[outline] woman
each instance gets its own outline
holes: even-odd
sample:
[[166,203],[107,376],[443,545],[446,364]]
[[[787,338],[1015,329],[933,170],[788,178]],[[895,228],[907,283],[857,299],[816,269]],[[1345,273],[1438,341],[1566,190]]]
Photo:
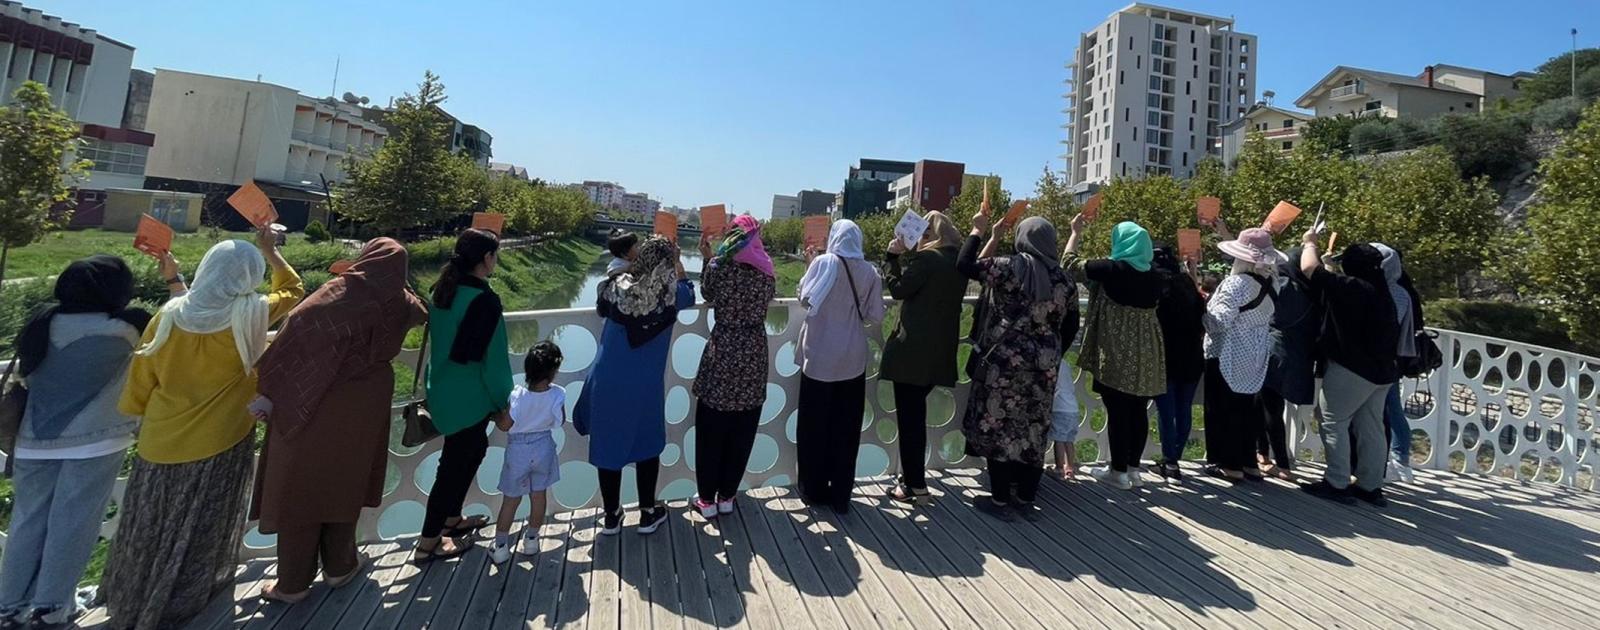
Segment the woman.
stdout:
[[[78,613],[74,592],[95,546],[112,488],[137,428],[138,418],[119,412],[116,402],[126,382],[128,362],[151,315],[144,310],[127,308],[135,293],[134,276],[121,258],[98,255],[70,263],[55,280],[54,303],[45,305],[25,324],[18,338],[15,377],[29,386],[30,393],[11,460],[15,498],[0,576],[0,625],[28,623],[35,625],[68,624]],[[173,280],[170,290],[184,289],[176,273],[176,262],[169,255],[162,260],[162,276]]]
[[465,499],[487,450],[489,424],[505,416],[513,383],[502,303],[487,281],[497,267],[499,238],[491,231],[469,228],[458,236],[451,258],[445,263],[431,292],[428,315],[431,347],[426,384],[428,406],[435,429],[444,437],[435,480],[430,490],[420,536],[412,558],[417,564],[460,555],[472,547],[458,539],[488,525],[487,517],[461,515]]
[[1081,214],[1074,218],[1066,250],[1066,271],[1075,281],[1086,283],[1090,291],[1083,343],[1079,358],[1080,367],[1094,376],[1094,391],[1099,393],[1106,410],[1110,455],[1109,467],[1093,472],[1098,479],[1122,490],[1143,485],[1140,461],[1149,436],[1148,407],[1152,399],[1167,392],[1164,339],[1157,311],[1165,285],[1159,272],[1152,268],[1153,244],[1145,229],[1133,222],[1122,222],[1113,227],[1110,259],[1085,260],[1078,253],[1087,219]]
[[604,321],[598,353],[574,411],[574,428],[590,438],[589,462],[597,468],[604,509],[602,534],[615,535],[620,531],[623,516],[620,496],[622,468],[634,463],[641,511],[637,533],[652,534],[667,520],[666,508],[655,501],[661,453],[665,446],[664,384],[663,377],[678,311],[694,304],[694,285],[684,277],[676,245],[660,236],[653,236],[640,244],[631,268],[600,283],[596,312]]
[[[1400,253],[1382,243],[1372,243],[1382,256],[1381,265],[1387,289],[1394,303],[1399,330],[1396,356],[1401,363],[1417,357],[1416,333],[1424,327],[1421,301],[1404,270]],[[1396,481],[1411,482],[1415,478],[1410,466],[1411,436],[1410,424],[1402,403],[1400,384],[1396,382],[1390,389],[1385,404],[1385,416],[1391,451],[1385,478]]]
[[960,232],[945,214],[933,210],[926,215],[928,224],[920,241],[910,250],[898,237],[891,240],[886,258],[885,286],[893,298],[902,302],[897,328],[884,342],[879,378],[893,383],[899,438],[901,478],[888,496],[900,502],[915,502],[929,496],[925,479],[927,397],[935,387],[954,387],[956,380],[956,357],[963,297],[969,280],[955,268],[961,244]]
[[[1383,494],[1386,442],[1383,424],[1384,405],[1390,389],[1400,377],[1396,357],[1399,328],[1393,303],[1381,265],[1382,253],[1367,243],[1350,244],[1339,257],[1342,273],[1329,272],[1323,265],[1318,245],[1318,232],[1312,229],[1304,234],[1300,265],[1313,292],[1313,298],[1325,305],[1327,315],[1317,346],[1323,358],[1320,366],[1324,417],[1319,428],[1324,445],[1327,466],[1322,480],[1302,488],[1311,495],[1348,504],[1360,499],[1381,507],[1388,504]],[[1352,430],[1360,456],[1352,466]],[[1352,467],[1355,475],[1355,484],[1351,484]]]
[[407,332],[427,319],[427,306],[407,290],[407,250],[389,237],[369,241],[351,267],[322,286],[292,312],[258,365],[261,408],[266,407],[267,436],[260,458],[250,515],[264,534],[278,534],[277,584],[263,589],[263,597],[293,603],[305,598],[320,563],[325,582],[335,589],[351,582],[360,567],[355,536],[361,508],[380,506],[385,475],[394,383],[391,361],[398,355]]
[[735,218],[733,228],[712,253],[709,241],[701,240],[703,266],[701,292],[716,320],[703,353],[692,390],[697,398],[695,439],[696,469],[699,495],[694,505],[706,519],[733,512],[736,495],[750,456],[765,399],[769,363],[765,323],[768,307],[775,295],[775,274],[773,261],[764,248],[757,219],[747,214]]
[[[123,497],[121,518],[101,587],[114,628],[178,627],[201,611],[212,597],[232,587],[254,465],[253,417],[247,408],[258,390],[254,366],[265,349],[269,325],[286,315],[305,294],[300,279],[278,252],[276,234],[265,228],[257,233],[256,246],[235,239],[216,244],[203,256],[189,291],[168,301],[145,329],[118,406],[125,415],[142,416],[137,457]],[[264,296],[254,291],[271,265],[270,292]]]
[[1182,480],[1180,462],[1191,432],[1193,400],[1205,367],[1203,352],[1204,330],[1202,320],[1205,309],[1205,300],[1192,276],[1170,247],[1161,246],[1154,249],[1153,264],[1161,276],[1162,294],[1156,310],[1163,341],[1166,372],[1166,391],[1154,398],[1158,416],[1158,431],[1163,459],[1159,469],[1162,478]]
[[987,214],[975,215],[972,230],[962,248],[957,268],[986,289],[973,328],[977,341],[967,364],[972,378],[963,424],[967,455],[986,459],[990,480],[990,496],[975,503],[979,509],[1004,520],[1013,503],[1030,521],[1047,446],[1060,359],[1077,325],[1075,313],[1075,286],[1058,264],[1055,228],[1043,217],[1030,217],[1017,224],[1014,255],[994,257],[993,253],[1009,226],[1002,221],[979,253],[979,242],[989,228]]
[[841,220],[831,226],[825,253],[815,256],[801,279],[798,293],[801,307],[807,311],[799,332],[801,372],[797,427],[797,462],[801,498],[809,504],[827,504],[840,513],[848,512],[865,402],[865,376],[868,354],[865,326],[881,322],[885,312],[881,280],[875,268],[864,260],[862,231],[853,221]]
[[1264,416],[1264,427],[1257,440],[1257,453],[1264,473],[1286,480],[1295,480],[1292,472],[1294,455],[1288,443],[1285,414],[1288,402],[1296,405],[1302,414],[1307,413],[1315,402],[1314,346],[1322,324],[1322,306],[1311,299],[1309,282],[1299,268],[1300,248],[1287,251],[1287,259],[1278,264],[1274,314],[1269,336],[1271,344],[1266,377],[1258,397]]
[[1217,248],[1233,258],[1232,269],[1207,302],[1204,320],[1206,332],[1204,347],[1206,362],[1205,399],[1207,475],[1233,481],[1243,480],[1248,470],[1252,478],[1260,479],[1260,471],[1254,464],[1256,438],[1262,429],[1262,414],[1255,401],[1265,377],[1270,349],[1269,329],[1275,309],[1272,277],[1284,256],[1273,247],[1271,232],[1261,228],[1242,230],[1236,239],[1222,242]]

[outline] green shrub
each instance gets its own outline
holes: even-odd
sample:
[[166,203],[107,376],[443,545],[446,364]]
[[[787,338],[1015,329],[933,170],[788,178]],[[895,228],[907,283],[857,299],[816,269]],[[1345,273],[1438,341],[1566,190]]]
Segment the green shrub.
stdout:
[[1590,355],[1600,355],[1600,348],[1583,347],[1572,340],[1555,310],[1524,302],[1503,302],[1445,299],[1424,303],[1424,320],[1427,326],[1506,339]]
[[305,228],[304,233],[308,242],[314,243],[318,243],[331,240],[332,236],[322,222],[313,220]]
[[1354,125],[1349,131],[1349,142],[1355,154],[1381,153],[1396,150],[1402,140],[1402,135],[1399,128],[1393,125],[1385,118],[1374,118]]
[[1531,115],[1532,124],[1537,129],[1548,132],[1557,131],[1568,131],[1573,129],[1578,125],[1584,110],[1583,103],[1579,100],[1569,96],[1548,101],[1535,108]]

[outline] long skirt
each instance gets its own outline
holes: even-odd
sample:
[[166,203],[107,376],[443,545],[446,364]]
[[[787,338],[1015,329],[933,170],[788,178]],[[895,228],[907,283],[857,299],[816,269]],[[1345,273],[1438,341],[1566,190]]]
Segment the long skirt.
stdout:
[[124,496],[120,520],[100,590],[110,614],[110,627],[142,630],[179,627],[204,609],[213,596],[230,591],[234,579],[254,466],[252,434],[227,451],[200,461],[167,465],[136,459]]

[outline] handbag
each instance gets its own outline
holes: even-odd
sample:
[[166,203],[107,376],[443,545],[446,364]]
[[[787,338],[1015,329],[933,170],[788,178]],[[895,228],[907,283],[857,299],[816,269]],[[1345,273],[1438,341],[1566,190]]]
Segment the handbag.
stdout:
[[415,399],[405,405],[402,412],[405,423],[405,428],[401,441],[402,445],[409,448],[420,446],[440,435],[433,423],[427,406],[426,393],[416,397],[424,373],[427,368],[427,346],[432,323],[424,325],[423,339],[419,349],[417,368],[414,372],[412,391]]
[[11,477],[16,444],[22,420],[27,407],[28,389],[19,382],[12,382],[11,377],[22,359],[16,358],[11,362],[0,381],[0,450],[7,456],[3,472],[5,477]]
[[1416,356],[1408,357],[1400,357],[1398,363],[1403,376],[1412,377],[1421,377],[1441,367],[1443,363],[1442,352],[1436,341],[1439,333],[1429,330],[1417,330],[1415,337]]

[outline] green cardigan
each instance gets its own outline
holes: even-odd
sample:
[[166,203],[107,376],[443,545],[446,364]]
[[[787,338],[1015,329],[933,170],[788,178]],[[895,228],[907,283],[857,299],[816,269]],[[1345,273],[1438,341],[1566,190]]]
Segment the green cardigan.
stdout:
[[509,395],[514,387],[504,317],[499,317],[483,361],[463,364],[451,361],[448,356],[469,305],[483,290],[463,284],[459,288],[450,308],[442,309],[430,304],[430,332],[429,368],[427,376],[427,405],[436,429],[443,435],[453,434],[476,424],[490,414],[507,409]]
[[956,268],[957,248],[943,248],[937,250],[890,255],[886,262],[885,286],[893,298],[902,302],[898,323],[884,345],[880,370],[880,379],[902,384],[925,386],[954,386],[957,378],[957,354],[962,304],[968,281]]

